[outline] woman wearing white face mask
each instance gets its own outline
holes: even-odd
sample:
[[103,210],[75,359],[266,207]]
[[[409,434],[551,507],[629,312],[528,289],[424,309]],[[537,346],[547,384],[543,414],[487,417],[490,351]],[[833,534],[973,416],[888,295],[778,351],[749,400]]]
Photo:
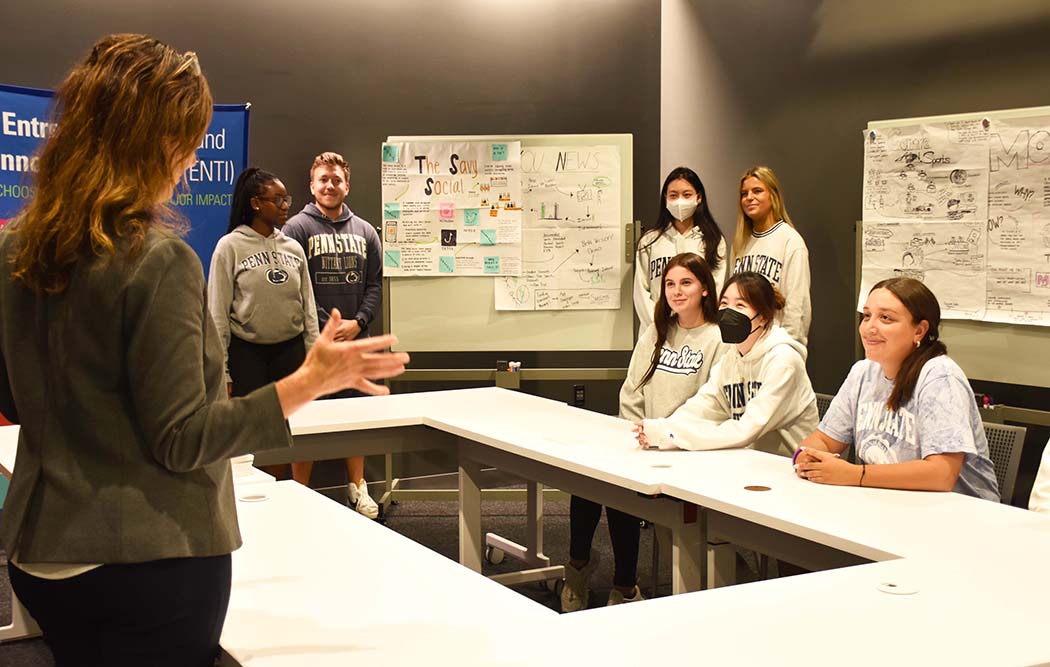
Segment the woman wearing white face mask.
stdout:
[[653,322],[653,312],[660,295],[662,276],[667,263],[674,257],[685,252],[693,252],[704,258],[714,276],[717,293],[721,293],[727,269],[727,248],[725,240],[709,209],[703,184],[695,171],[685,167],[677,167],[669,173],[662,187],[657,224],[645,232],[639,243],[635,271],[634,304],[640,324],[639,332],[644,332]]
[[783,298],[762,275],[751,271],[731,275],[722,293],[718,321],[723,342],[734,344],[736,349],[724,354],[699,392],[666,418],[647,418],[636,423],[635,431],[642,448],[705,450],[749,447],[760,450],[790,456],[818,422],[816,399],[805,368],[806,349],[774,322],[784,303]]

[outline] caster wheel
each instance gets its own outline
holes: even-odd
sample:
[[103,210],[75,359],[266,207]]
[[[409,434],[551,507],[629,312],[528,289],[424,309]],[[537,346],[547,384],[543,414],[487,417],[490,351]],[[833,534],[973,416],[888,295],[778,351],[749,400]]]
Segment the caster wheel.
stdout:
[[485,560],[491,564],[496,565],[500,564],[505,558],[505,552],[501,549],[490,546],[487,546],[485,550]]
[[564,585],[564,579],[549,579],[539,583],[541,587],[554,594],[560,596],[562,590]]

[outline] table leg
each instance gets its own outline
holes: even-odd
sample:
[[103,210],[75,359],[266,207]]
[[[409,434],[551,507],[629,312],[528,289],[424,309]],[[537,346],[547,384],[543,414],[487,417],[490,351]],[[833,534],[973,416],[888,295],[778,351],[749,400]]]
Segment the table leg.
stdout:
[[[532,481],[526,483],[528,508],[527,517],[527,530],[526,543],[529,555],[538,560],[543,558],[543,485]],[[549,564],[549,561],[543,565]]]
[[12,590],[11,597],[11,623],[6,626],[0,627],[0,642],[24,639],[39,636],[41,631],[35,621],[21,604]]
[[676,595],[685,592],[701,590],[707,579],[705,554],[706,550],[706,514],[699,511],[695,505],[683,502],[681,519],[672,528],[673,537],[672,550],[672,593]]
[[480,485],[481,465],[460,456],[459,475],[459,560],[462,565],[480,573],[482,569],[482,563],[484,540],[481,530],[481,494]]

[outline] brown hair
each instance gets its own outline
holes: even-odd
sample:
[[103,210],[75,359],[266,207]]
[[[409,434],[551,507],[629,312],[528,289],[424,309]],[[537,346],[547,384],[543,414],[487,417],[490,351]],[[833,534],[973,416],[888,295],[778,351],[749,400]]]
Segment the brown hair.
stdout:
[[[782,220],[793,227],[795,227],[786,210],[779,180],[771,168],[760,165],[749,168],[740,178],[741,189],[745,180],[754,177],[763,183],[770,195],[771,211],[775,220]],[[745,214],[740,193],[738,192],[737,200],[738,210],[737,224],[733,241],[733,257],[739,257],[743,251],[748,239],[754,231],[754,222]]]
[[784,308],[785,298],[764,276],[756,272],[740,272],[732,275],[723,286],[721,297],[725,295],[728,288],[735,284],[741,297],[756,311],[756,315],[762,317],[765,321],[763,328],[768,330],[775,320],[776,313]]
[[892,391],[887,401],[887,409],[897,411],[902,404],[908,402],[912,397],[921,371],[926,362],[938,356],[947,354],[947,347],[939,339],[940,307],[936,297],[928,287],[918,280],[907,277],[895,277],[878,282],[870,290],[869,295],[877,289],[885,289],[890,292],[905,306],[916,325],[926,320],[929,329],[920,342],[903,361],[895,379]]
[[180,53],[154,39],[141,35],[119,34],[102,38],[83,62],[72,69],[56,92],[51,119],[58,125],[41,150],[35,192],[15,228],[21,244],[13,261],[12,277],[34,290],[50,293],[64,292],[77,261],[92,253],[101,257],[115,255],[117,241],[126,241],[129,257],[140,250],[151,224],[174,225],[179,216],[164,202],[157,201],[173,188],[173,170],[192,155],[203,138],[212,114],[212,97],[194,52]]
[[666,297],[666,276],[673,267],[682,267],[691,273],[696,277],[707,294],[700,299],[701,314],[705,322],[717,322],[717,299],[715,282],[710,268],[705,260],[695,253],[687,252],[675,256],[666,265],[662,274],[660,296],[654,308],[653,322],[656,327],[657,337],[650,366],[639,385],[645,385],[653,376],[657,367],[663,347],[669,332],[673,314]]
[[314,159],[310,169],[310,178],[313,179],[313,174],[315,169],[322,166],[340,167],[344,172],[346,181],[349,186],[350,179],[350,168],[343,156],[337,153],[328,151],[317,155]]

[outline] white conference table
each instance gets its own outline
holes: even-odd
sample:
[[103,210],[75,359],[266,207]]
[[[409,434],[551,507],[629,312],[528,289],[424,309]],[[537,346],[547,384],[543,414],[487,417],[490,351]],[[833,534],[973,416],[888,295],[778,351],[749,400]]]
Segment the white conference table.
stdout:
[[[305,578],[316,573],[318,581],[290,580],[288,589],[270,588],[267,601],[240,598],[274,584],[236,575],[228,648],[253,664],[295,655],[301,647],[313,652],[308,662],[295,658],[280,663],[317,665],[322,655],[367,654],[386,665],[430,655],[429,664],[522,664],[574,654],[571,663],[606,655],[627,665],[657,660],[714,659],[714,664],[1042,664],[1050,661],[1050,645],[1042,637],[1050,621],[1050,570],[1041,561],[1050,553],[1050,517],[958,495],[820,486],[795,478],[787,461],[761,452],[643,452],[635,448],[617,420],[498,388],[330,401],[291,424],[308,436],[355,431],[357,436],[407,428],[424,438],[454,443],[461,455],[461,487],[472,479],[471,465],[497,458],[531,459],[544,473],[558,468],[600,486],[622,484],[627,495],[660,494],[681,505],[697,503],[713,529],[773,535],[776,548],[814,546],[876,563],[555,617],[542,613],[517,625],[495,613],[475,616],[470,629],[475,642],[436,643],[447,637],[467,637],[465,628],[449,626],[447,601],[405,590],[396,610],[385,607],[381,618],[409,614],[420,625],[424,645],[429,640],[451,652],[444,655],[397,643],[396,626],[363,629],[317,620],[355,607],[326,597],[326,571],[355,568],[337,558],[289,542],[285,559],[302,556]],[[296,610],[280,618],[285,635],[241,635],[233,610],[244,610],[252,624],[259,605]],[[460,604],[493,605],[491,584],[465,568]],[[353,531],[365,543],[388,533],[373,524],[354,518]],[[331,501],[315,530],[355,515]],[[267,504],[238,503],[244,521],[247,550],[257,538],[248,513]],[[243,553],[262,571],[273,548]],[[461,527],[471,538],[472,509],[461,519]],[[770,491],[744,491],[745,486],[770,486]],[[581,655],[572,653],[574,645],[589,649]]]
[[[397,410],[397,397],[383,397],[378,416],[362,417],[379,398],[349,399],[358,403],[325,406],[341,414],[339,429],[369,432],[394,414],[401,423],[453,435],[461,458],[461,492],[467,477],[465,505],[472,506],[477,492],[470,485],[472,463],[507,464],[542,476],[557,470],[591,488],[621,485],[627,496],[662,495],[669,502],[700,505],[713,531],[738,541],[796,555],[800,563],[825,567],[869,560],[878,562],[556,617],[523,621],[516,636],[506,631],[515,621],[494,614],[474,628],[482,646],[460,658],[454,647],[426,658],[429,664],[503,664],[508,649],[524,663],[581,654],[589,662],[612,660],[627,665],[704,660],[716,664],[954,664],[958,665],[1041,664],[1050,661],[1050,646],[1042,637],[1049,622],[1050,572],[1040,561],[1050,552],[1050,518],[957,494],[909,492],[815,485],[795,477],[786,459],[750,450],[711,452],[657,452],[637,450],[623,422],[534,397],[492,388],[416,395]],[[430,613],[430,595],[402,599],[421,620]],[[460,527],[474,541],[472,508],[468,507]],[[402,647],[393,648],[391,665],[402,662]],[[445,614],[438,612],[429,620],[441,629]],[[490,604],[483,593],[474,600],[481,608]],[[748,491],[746,486],[768,486],[770,491]],[[481,545],[472,540],[467,551],[479,551]],[[388,655],[377,645],[377,661]],[[369,633],[351,635],[365,641]]]
[[[529,481],[528,551],[532,563],[543,565],[541,504],[536,481],[615,507],[670,530],[672,538],[672,591],[678,593],[704,588],[708,565],[704,546],[709,532],[746,546],[764,545],[763,552],[814,567],[834,567],[898,556],[894,553],[871,550],[863,542],[843,551],[836,540],[811,540],[803,521],[793,524],[801,539],[793,540],[776,525],[728,520],[729,515],[697,509],[720,505],[717,498],[703,497],[703,503],[684,493],[670,493],[674,482],[691,473],[684,463],[727,454],[747,454],[766,465],[790,473],[783,458],[752,451],[704,453],[642,451],[637,447],[628,422],[534,396],[495,387],[313,402],[290,419],[295,447],[256,454],[256,462],[279,462],[310,458],[334,458],[348,455],[441,448],[458,452],[460,467],[460,563],[480,572],[485,541],[480,528],[480,470],[483,465],[493,466]],[[735,473],[739,462],[729,459],[725,470]],[[717,522],[708,530],[706,518],[710,515]],[[810,486],[798,479],[794,489]],[[741,503],[735,494],[731,503]]]
[[675,593],[701,589],[704,575],[702,529],[693,506],[660,494],[659,479],[663,471],[646,464],[646,453],[636,448],[627,422],[526,394],[495,388],[483,388],[316,401],[295,414],[289,421],[294,440],[293,448],[256,453],[256,464],[433,449],[456,451],[460,466],[460,563],[480,573],[485,542],[481,529],[479,478],[482,466],[493,466],[527,481],[529,502],[526,562],[541,567],[550,563],[542,552],[542,503],[539,482],[613,506],[670,529],[672,537],[672,588]]
[[[230,605],[221,640],[225,664],[247,667],[316,666],[357,664],[408,665],[532,665],[543,655],[543,641],[521,641],[522,628],[542,629],[558,620],[558,614],[295,482],[286,481],[240,489],[237,512],[245,545],[233,554],[233,581]],[[266,496],[262,501],[244,500]]]

